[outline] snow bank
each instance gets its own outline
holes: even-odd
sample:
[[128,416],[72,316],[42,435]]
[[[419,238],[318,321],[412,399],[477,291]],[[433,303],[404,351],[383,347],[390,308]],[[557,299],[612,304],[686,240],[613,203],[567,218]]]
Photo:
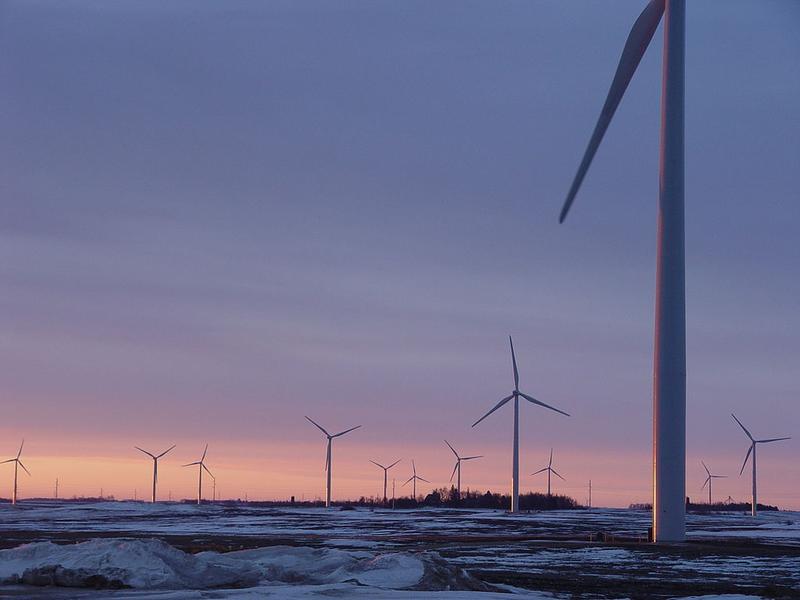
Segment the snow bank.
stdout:
[[69,545],[58,545],[48,542],[26,544],[16,548],[0,551],[0,584],[23,583],[33,585],[53,585],[67,587],[95,587],[172,588],[242,587],[258,583],[259,572],[242,564],[229,565],[222,561],[213,561],[185,553],[163,542],[155,540],[95,539],[86,542]]
[[194,555],[183,552],[159,540],[118,539],[96,539],[72,545],[58,545],[48,542],[33,543],[0,552],[0,585],[20,584],[107,588],[172,589],[245,588],[263,584],[321,585],[352,583],[362,586],[392,590],[487,590],[491,588],[469,576],[465,571],[448,563],[436,553],[376,553],[325,548],[275,546],[228,553],[204,552]]

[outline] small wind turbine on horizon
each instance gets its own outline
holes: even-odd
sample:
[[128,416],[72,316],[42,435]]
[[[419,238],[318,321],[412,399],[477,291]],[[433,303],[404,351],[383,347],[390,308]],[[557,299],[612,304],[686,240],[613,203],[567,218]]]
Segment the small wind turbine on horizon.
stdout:
[[488,412],[471,426],[474,427],[490,415],[508,402],[514,399],[514,418],[513,441],[512,474],[511,512],[514,513],[519,512],[519,398],[521,397],[533,404],[541,406],[566,416],[570,416],[569,414],[542,402],[526,394],[522,393],[519,389],[519,376],[512,339],[509,335],[509,340],[511,349],[514,380],[514,390],[512,394],[502,399]]
[[199,478],[198,481],[197,504],[200,505],[202,501],[202,489],[203,469],[212,477],[212,481],[215,482],[215,477],[207,467],[204,462],[208,448],[208,444],[206,444],[200,460],[190,463],[182,465],[183,467],[198,466],[198,474]]
[[412,458],[412,465],[413,475],[407,481],[403,483],[403,487],[410,482],[413,482],[412,486],[413,488],[413,498],[416,502],[417,497],[416,492],[416,483],[418,480],[423,482],[430,483],[429,481],[417,475],[416,470],[415,463]]
[[370,460],[371,463],[384,470],[383,495],[383,503],[386,504],[388,500],[387,497],[388,470],[399,463],[403,459],[399,459],[388,466],[384,466],[375,461]]
[[791,437],[784,437],[758,440],[754,439],[750,432],[744,426],[733,413],[731,415],[733,418],[742,429],[750,440],[751,444],[749,448],[740,471],[740,477],[752,453],[752,499],[751,516],[757,516],[757,479],[756,456],[756,448],[757,444],[781,441],[791,439]]
[[559,222],[563,223],[622,98],[663,17],[664,21],[664,38],[662,72],[660,158],[659,167],[659,196],[657,216],[657,250],[653,396],[653,538],[655,542],[681,542],[685,540],[686,400],[685,237],[684,214],[684,95],[685,73],[685,0],[650,0],[634,23],[626,42],[602,110],[560,213]]
[[541,469],[531,474],[533,476],[543,472],[547,472],[547,496],[550,497],[551,495],[551,474],[555,474],[556,476],[560,478],[564,481],[566,481],[559,473],[552,468],[553,456],[553,449],[551,448],[550,456],[548,466]]
[[161,453],[157,455],[155,455],[137,446],[133,446],[141,452],[149,456],[153,459],[153,472],[152,495],[152,502],[155,503],[156,501],[157,478],[158,474],[158,460],[176,447],[175,444],[168,449]]
[[727,476],[713,475],[702,459],[701,462],[707,474],[707,477],[702,487],[701,488],[701,492],[708,485],[708,492],[709,502],[708,500],[709,505],[712,505],[712,483],[713,479],[722,478],[727,478]]
[[18,480],[18,468],[21,467],[30,477],[31,474],[21,461],[20,458],[24,443],[24,439],[23,439],[17,454],[15,458],[10,459],[3,461],[0,464],[15,462],[14,471],[14,479],[12,501],[12,505],[17,504]]
[[444,440],[445,444],[451,449],[456,458],[456,462],[450,480],[451,483],[457,472],[457,499],[461,500],[461,465],[462,461],[478,459],[483,457],[482,455],[476,456],[461,457],[447,440]]
[[307,416],[305,418],[323,432],[327,439],[327,445],[325,469],[327,473],[326,480],[326,508],[331,506],[332,453],[332,443],[333,439],[344,435],[361,427],[361,425],[356,426],[335,434],[330,434],[321,426]]

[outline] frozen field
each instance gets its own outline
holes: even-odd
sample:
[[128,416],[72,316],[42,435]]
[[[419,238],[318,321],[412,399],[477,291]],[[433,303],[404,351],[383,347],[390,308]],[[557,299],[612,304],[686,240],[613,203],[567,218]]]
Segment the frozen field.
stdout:
[[[649,598],[730,595],[778,598],[800,597],[800,513],[764,513],[756,519],[742,514],[689,515],[689,543],[673,547],[655,547],[642,543],[650,520],[649,513],[625,510],[555,511],[511,516],[500,511],[435,509],[401,511],[268,508],[245,505],[231,506],[125,503],[30,503],[15,508],[0,504],[0,597],[41,598],[154,598],[169,600],[189,598],[405,598],[428,597],[455,600],[509,597],[509,593],[535,598],[562,597]],[[132,588],[118,591],[81,589],[67,586],[121,586]],[[37,587],[50,582],[62,587]]]

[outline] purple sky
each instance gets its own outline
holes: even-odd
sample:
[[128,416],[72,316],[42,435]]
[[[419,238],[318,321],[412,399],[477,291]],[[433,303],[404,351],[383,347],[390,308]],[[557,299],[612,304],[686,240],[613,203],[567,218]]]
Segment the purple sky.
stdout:
[[[525,406],[523,414],[523,469],[538,469],[552,444],[576,496],[587,477],[607,483],[609,504],[649,498],[653,305],[661,31],[640,66],[565,226],[557,226],[558,212],[603,101],[624,40],[644,1],[480,1],[46,2],[27,0],[0,5],[0,378],[2,455],[25,434],[32,457],[52,439],[94,458],[129,456],[132,443],[200,445],[207,438],[234,463],[233,445],[298,448],[297,464],[314,466],[309,493],[320,493],[323,441],[301,416],[308,414],[336,430],[361,422],[365,429],[351,439],[352,466],[387,449],[443,462],[439,479],[450,476],[442,437],[488,460],[471,467],[473,484],[506,487],[511,415],[506,409],[470,431],[469,425],[513,386],[506,335],[515,335],[524,390],[575,415],[571,420]],[[734,411],[760,437],[798,434],[800,386],[800,224],[800,3],[790,0],[688,2],[686,143],[689,493],[701,484],[700,457],[736,476],[747,445],[728,413]],[[800,508],[800,476],[795,439],[759,454],[763,500]],[[719,485],[721,495],[747,498],[748,481],[737,477]],[[81,447],[91,437],[107,439],[102,450]],[[622,473],[615,456],[638,468]]]

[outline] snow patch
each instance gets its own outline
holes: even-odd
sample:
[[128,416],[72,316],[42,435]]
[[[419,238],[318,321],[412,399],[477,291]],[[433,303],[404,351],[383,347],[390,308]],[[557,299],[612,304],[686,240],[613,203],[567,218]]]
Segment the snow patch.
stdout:
[[388,590],[489,590],[493,589],[468,575],[463,569],[449,564],[434,552],[397,552],[381,553],[322,548],[276,546],[227,553],[203,552],[195,555],[186,553],[156,539],[93,539],[72,545],[59,545],[48,542],[31,543],[7,550],[0,550],[0,585],[24,584],[69,587],[162,589],[248,588],[258,585],[326,585],[347,583]]

